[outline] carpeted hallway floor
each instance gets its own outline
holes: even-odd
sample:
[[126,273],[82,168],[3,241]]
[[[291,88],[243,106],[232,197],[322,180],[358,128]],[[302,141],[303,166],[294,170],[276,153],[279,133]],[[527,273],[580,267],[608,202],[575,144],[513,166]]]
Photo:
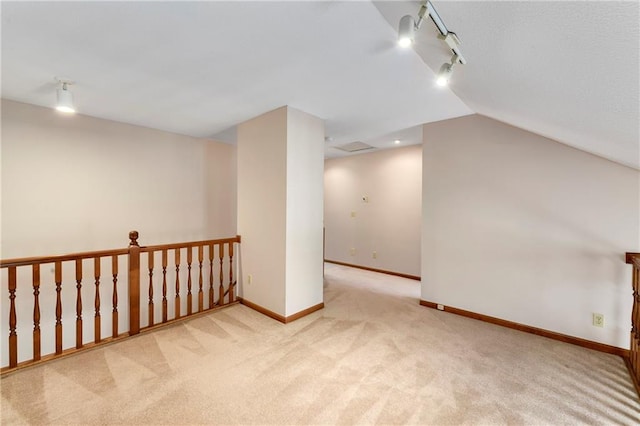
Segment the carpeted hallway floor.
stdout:
[[280,424],[295,425],[318,424],[572,424],[640,424],[640,404],[621,358],[418,306],[419,282],[335,265],[326,264],[325,309],[285,326],[244,306],[238,305],[108,346],[11,374],[0,381],[2,397],[1,424]]

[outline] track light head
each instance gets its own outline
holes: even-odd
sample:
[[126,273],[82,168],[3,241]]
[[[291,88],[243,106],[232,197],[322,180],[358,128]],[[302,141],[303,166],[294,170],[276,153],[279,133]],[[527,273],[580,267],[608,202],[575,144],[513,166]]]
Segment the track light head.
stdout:
[[398,43],[400,47],[407,48],[413,44],[415,32],[415,23],[413,17],[410,15],[406,15],[401,18],[399,25],[398,38]]
[[73,101],[73,97],[72,94],[68,88],[72,83],[72,82],[65,80],[59,80],[60,85],[61,87],[57,89],[57,97],[56,110],[65,113],[71,114],[76,112]]
[[439,86],[444,87],[448,85],[451,76],[453,71],[453,64],[451,63],[444,63],[441,67],[437,77],[436,84]]

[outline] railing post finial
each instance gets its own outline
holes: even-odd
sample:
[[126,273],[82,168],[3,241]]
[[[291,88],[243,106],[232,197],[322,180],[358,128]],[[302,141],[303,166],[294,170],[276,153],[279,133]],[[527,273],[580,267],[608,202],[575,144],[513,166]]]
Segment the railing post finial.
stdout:
[[134,246],[139,246],[137,240],[139,236],[139,232],[134,230],[129,232],[129,236],[130,240],[129,247]]

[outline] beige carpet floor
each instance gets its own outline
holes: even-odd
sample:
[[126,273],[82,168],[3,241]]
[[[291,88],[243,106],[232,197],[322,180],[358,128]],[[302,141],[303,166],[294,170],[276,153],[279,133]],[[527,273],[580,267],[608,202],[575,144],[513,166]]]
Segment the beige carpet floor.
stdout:
[[291,424],[415,424],[434,425],[457,424],[591,424],[640,424],[640,404],[621,358],[418,306],[419,284],[410,280],[327,264],[325,288],[325,309],[285,326],[244,306],[238,305],[108,346],[11,374],[1,380],[1,424]]

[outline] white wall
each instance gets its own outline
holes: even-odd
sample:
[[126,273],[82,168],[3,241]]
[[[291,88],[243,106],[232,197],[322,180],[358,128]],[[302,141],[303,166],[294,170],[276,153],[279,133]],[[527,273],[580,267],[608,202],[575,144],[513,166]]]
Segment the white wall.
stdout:
[[323,262],[322,253],[323,197],[324,123],[320,119],[289,107],[287,121],[287,199],[286,274],[287,278],[286,291],[286,316],[291,315],[323,302]]
[[[242,239],[242,297],[273,312],[286,317],[318,304],[323,301],[322,259],[322,181],[324,126],[322,121],[303,112],[284,106],[238,125],[238,226]],[[252,278],[249,284],[249,274]]]
[[237,231],[237,154],[235,146],[223,143],[208,141],[205,145],[204,165],[205,183],[205,210],[204,214],[206,237],[214,239],[234,236]]
[[135,229],[140,232],[140,242],[147,245],[210,238],[211,234],[229,236],[235,235],[234,146],[80,115],[66,116],[51,109],[2,100],[2,258],[58,254],[69,252],[124,247],[128,244],[128,231]]
[[[238,172],[237,176],[238,194],[238,230],[242,238],[242,296],[248,300],[274,312],[285,315],[286,236],[287,156],[287,107],[282,107],[238,125],[237,140]],[[252,275],[252,283],[248,282],[247,275]]]
[[[147,245],[223,237],[236,236],[235,173],[235,146],[80,115],[66,116],[51,109],[2,100],[1,192],[1,255],[3,259],[16,257],[63,254],[73,252],[127,247],[128,232],[134,229],[140,232],[140,244]],[[19,351],[21,360],[30,355],[33,302],[30,275],[27,270],[18,286]],[[41,296],[43,352],[51,348],[55,299],[52,270],[48,265],[41,270],[42,290]],[[72,264],[63,266],[63,321],[65,329],[65,348],[73,345],[75,313],[75,287]],[[93,340],[93,270],[85,261],[83,295],[85,341]],[[103,337],[111,333],[110,317],[111,287],[109,259],[103,259],[102,269]],[[1,305],[0,364],[7,364],[8,305],[6,273],[2,273]],[[120,264],[120,330],[126,329],[126,259],[122,258]]]
[[[326,160],[324,176],[325,191],[324,220],[326,231],[326,259],[418,276],[420,275],[420,245],[422,181],[422,147],[417,145]],[[366,195],[369,200],[366,204],[361,198]],[[355,254],[351,255],[350,249],[355,248]],[[372,258],[375,250],[377,258]]]
[[[625,251],[640,251],[639,172],[517,128],[480,116],[476,115],[423,125],[423,183],[422,276],[422,299],[512,321],[624,348],[629,346],[631,302],[631,268],[623,262]],[[605,314],[605,328],[592,327],[593,312]]]

